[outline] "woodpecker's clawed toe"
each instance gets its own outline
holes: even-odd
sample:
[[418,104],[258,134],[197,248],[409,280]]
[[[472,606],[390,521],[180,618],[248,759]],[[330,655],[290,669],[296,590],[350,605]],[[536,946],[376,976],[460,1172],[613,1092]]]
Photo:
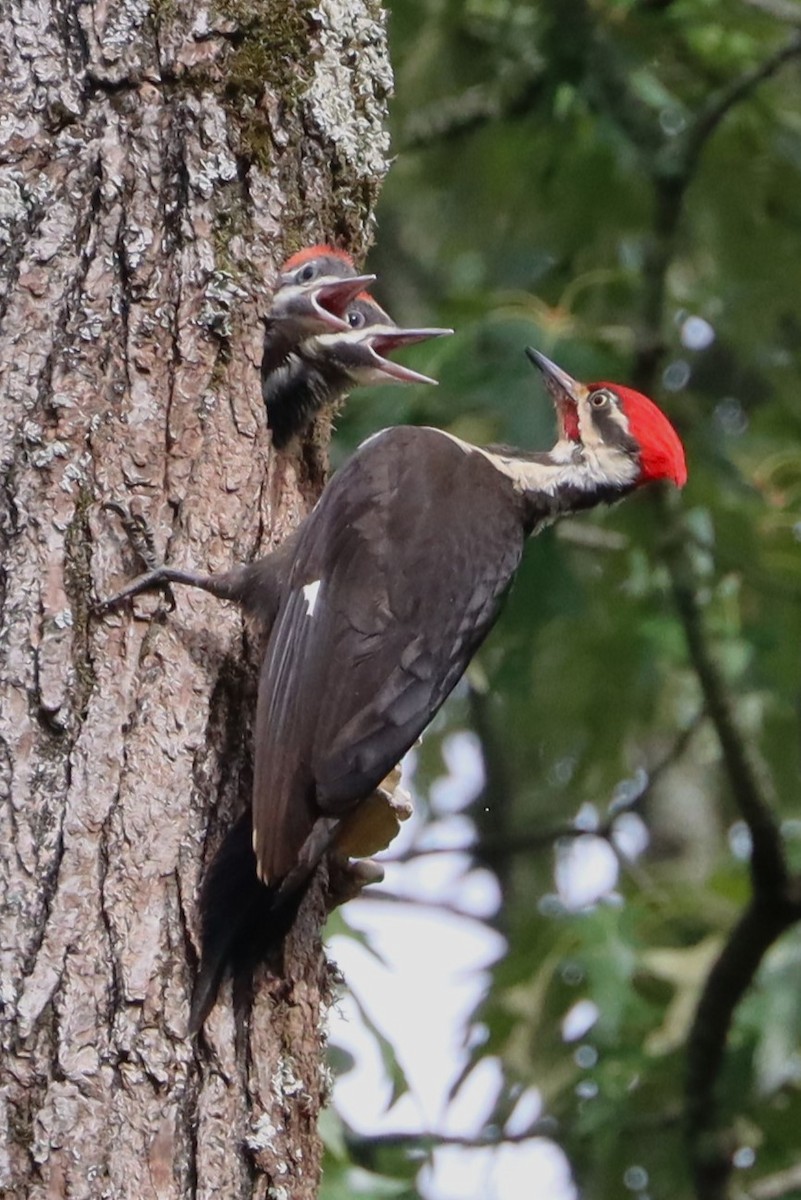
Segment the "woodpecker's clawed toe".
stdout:
[[177,606],[169,579],[164,576],[165,568],[158,558],[155,547],[155,538],[152,530],[142,514],[131,512],[129,508],[114,500],[103,502],[102,508],[118,517],[132,550],[145,568],[146,572],[113,595],[96,599],[92,606],[94,613],[100,616],[112,611],[134,597],[147,590],[158,588],[162,591],[167,604],[167,611],[172,612]]

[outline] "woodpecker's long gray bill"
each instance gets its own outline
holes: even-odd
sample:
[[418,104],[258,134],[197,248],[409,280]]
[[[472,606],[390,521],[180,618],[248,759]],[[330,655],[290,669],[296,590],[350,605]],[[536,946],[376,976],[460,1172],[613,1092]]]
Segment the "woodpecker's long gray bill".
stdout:
[[414,344],[431,338],[451,335],[455,331],[445,328],[414,328],[410,329],[388,328],[384,330],[371,330],[366,343],[374,355],[376,368],[391,380],[406,383],[423,383],[436,385],[438,381],[391,360],[387,356],[399,347]]
[[[556,398],[567,397],[576,404],[587,394],[587,389],[546,356],[532,347],[527,347],[525,352],[530,361],[539,369],[550,394]],[[558,389],[559,395],[555,395],[555,389]]]
[[580,442],[580,431],[578,419],[579,404],[588,394],[588,389],[576,380],[546,356],[532,347],[526,347],[526,355],[542,374],[545,385],[555,407],[560,438]]

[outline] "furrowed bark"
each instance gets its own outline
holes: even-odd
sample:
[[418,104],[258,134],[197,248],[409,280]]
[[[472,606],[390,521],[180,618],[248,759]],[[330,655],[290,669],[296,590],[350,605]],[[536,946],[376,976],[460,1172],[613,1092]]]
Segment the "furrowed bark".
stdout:
[[313,1197],[321,1161],[315,1121],[326,1090],[322,1030],[330,986],[318,936],[323,900],[313,892],[287,948],[286,978],[261,980],[248,1027],[235,1031],[228,988],[196,1046],[184,1036],[196,954],[195,906],[201,872],[227,823],[248,799],[253,672],[258,649],[233,609],[204,594],[178,589],[176,612],[161,620],[159,597],[136,601],[136,611],[94,617],[91,604],[139,570],[109,500],[138,511],[154,531],[158,553],[172,562],[211,571],[267,551],[295,525],[319,492],[321,451],[309,463],[271,453],[260,393],[261,321],[276,263],[308,241],[333,240],[361,254],[386,161],[385,104],[391,82],[381,10],[374,0],[279,5],[260,0],[117,0],[8,0],[0,12],[0,903],[0,1190],[11,1198]]

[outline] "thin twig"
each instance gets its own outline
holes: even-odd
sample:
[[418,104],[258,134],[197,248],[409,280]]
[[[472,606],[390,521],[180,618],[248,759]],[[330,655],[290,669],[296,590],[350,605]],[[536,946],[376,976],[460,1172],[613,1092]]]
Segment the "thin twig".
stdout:
[[801,25],[801,6],[791,0],[741,0],[745,5],[775,18],[785,23]]
[[719,668],[713,658],[705,635],[698,601],[688,573],[686,559],[679,548],[678,555],[668,552],[675,604],[685,633],[689,654],[703,693],[706,707],[717,734],[730,787],[740,813],[748,826],[752,840],[751,869],[754,892],[764,896],[785,894],[788,882],[788,874],[780,830],[772,810],[768,781],[763,779],[747,748],[744,737],[737,727],[730,698]]
[[423,149],[468,135],[491,121],[510,120],[530,112],[542,87],[541,72],[536,71],[520,77],[514,85],[507,84],[502,90],[496,85],[477,85],[454,97],[444,98],[416,113],[408,120],[402,138],[402,148],[404,152]]
[[464,909],[436,898],[424,898],[399,893],[389,892],[372,885],[360,892],[358,897],[359,901],[367,901],[422,908],[438,913],[444,913],[463,919],[478,922],[485,922],[485,918],[481,915]]
[[687,1051],[686,1112],[692,1152],[691,1156],[697,1194],[705,1200],[724,1200],[735,1146],[730,1131],[719,1129],[716,1090],[729,1031],[735,1010],[751,985],[764,955],[778,937],[801,918],[801,887],[797,887],[795,898],[789,894],[783,899],[754,897],[732,931],[705,984],[696,1012],[689,1038]]
[[760,64],[745,72],[710,100],[698,114],[689,129],[685,139],[683,173],[688,176],[692,174],[701,150],[729,112],[739,103],[751,95],[759,85],[777,72],[785,63],[801,55],[801,33],[796,33],[780,46]]
[[[572,823],[561,823],[544,830],[540,828],[518,831],[499,837],[482,837],[469,843],[453,846],[423,847],[415,844],[402,853],[380,856],[382,864],[405,863],[419,858],[458,853],[480,857],[482,862],[492,865],[498,860],[551,848],[559,841],[591,835],[614,843],[614,825],[623,814],[640,812],[660,779],[685,753],[693,736],[700,727],[705,717],[704,711],[700,710],[678,735],[672,746],[654,766],[647,771],[644,785],[630,801],[608,805],[606,818],[595,828],[585,828]],[[631,865],[625,856],[621,856],[627,868]]]
[[519,1133],[507,1133],[500,1129],[489,1129],[475,1135],[462,1135],[437,1132],[394,1131],[362,1138],[350,1135],[347,1140],[351,1149],[357,1156],[362,1145],[373,1154],[376,1149],[416,1149],[422,1151],[451,1146],[473,1149],[490,1148],[508,1145],[519,1145],[538,1138],[553,1138],[557,1131],[557,1123],[554,1118],[547,1117],[534,1123]]
[[748,1192],[747,1200],[780,1200],[793,1194],[797,1194],[801,1188],[801,1161],[785,1170],[766,1176],[750,1185]]

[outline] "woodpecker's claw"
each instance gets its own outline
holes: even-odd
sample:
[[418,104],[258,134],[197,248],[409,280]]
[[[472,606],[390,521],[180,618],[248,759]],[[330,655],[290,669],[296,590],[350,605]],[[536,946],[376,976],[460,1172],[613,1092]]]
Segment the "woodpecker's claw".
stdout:
[[112,596],[96,600],[92,606],[95,614],[101,616],[142,592],[154,588],[161,588],[167,603],[169,613],[175,609],[176,604],[169,578],[170,569],[158,562],[153,533],[142,515],[132,512],[118,501],[105,501],[102,507],[118,516],[133,551],[147,569],[146,573]]
[[297,322],[308,326],[309,332],[318,332],[323,329],[339,332],[349,330],[349,326],[343,315],[348,305],[376,279],[374,274],[344,277],[330,275],[304,284],[296,284],[290,274],[280,276],[272,304],[266,316],[267,322]]
[[560,428],[560,436],[579,441],[578,414],[578,406],[580,401],[586,398],[589,392],[585,386],[577,381],[545,355],[531,347],[527,347],[525,352],[530,361],[539,369],[542,374],[546,388],[554,403]]

